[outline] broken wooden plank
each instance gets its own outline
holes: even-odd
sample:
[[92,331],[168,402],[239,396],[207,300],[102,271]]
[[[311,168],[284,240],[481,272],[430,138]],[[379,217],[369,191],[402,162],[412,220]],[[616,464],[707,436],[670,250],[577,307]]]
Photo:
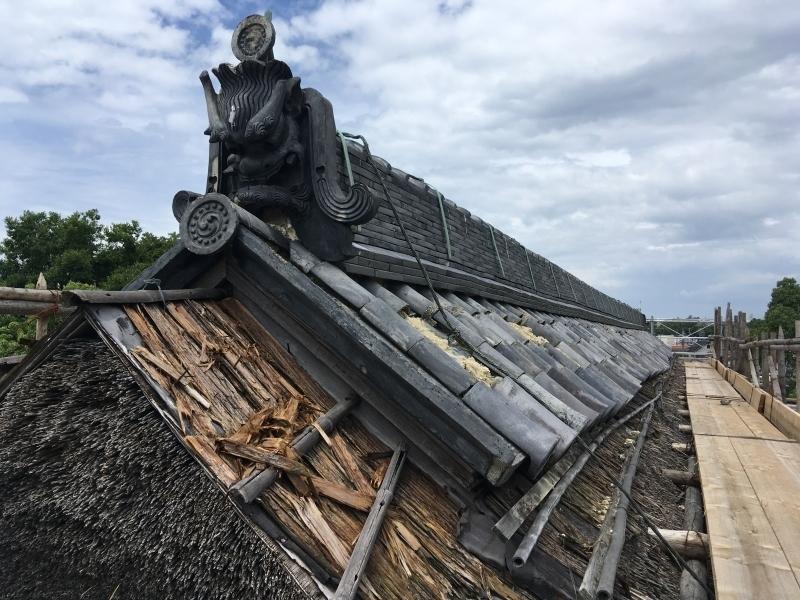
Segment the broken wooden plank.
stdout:
[[[266,489],[274,483],[278,475],[278,471],[274,467],[255,472],[238,482],[230,488],[229,493],[237,497],[246,503],[252,502]],[[338,422],[358,404],[360,398],[354,397],[349,397],[343,401],[338,403],[326,413],[318,418],[316,422],[319,427],[327,433],[332,432]],[[309,426],[295,438],[291,445],[294,450],[301,456],[309,451],[318,443],[321,438],[319,430],[314,427]]]

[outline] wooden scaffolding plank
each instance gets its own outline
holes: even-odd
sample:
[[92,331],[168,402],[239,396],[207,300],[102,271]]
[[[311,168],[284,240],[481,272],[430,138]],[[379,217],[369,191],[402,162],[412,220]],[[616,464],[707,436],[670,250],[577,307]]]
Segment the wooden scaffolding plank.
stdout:
[[785,441],[789,439],[776,427],[755,410],[749,403],[740,401],[729,404],[752,432],[753,437],[766,440],[772,440]]
[[740,395],[736,391],[731,384],[723,380],[718,375],[713,379],[686,380],[686,389],[687,397],[692,396],[700,396],[710,398],[740,398]]
[[725,403],[716,398],[709,399],[705,397],[689,396],[687,400],[694,435],[717,435],[774,440],[787,440],[788,438],[741,398],[735,399],[723,399]]
[[800,582],[800,445],[792,443],[743,439],[732,440],[733,446],[766,515],[771,524],[796,579]]
[[735,439],[719,436],[695,436],[695,442],[701,477],[708,530],[710,535],[712,560],[717,598],[721,600],[732,598],[756,598],[787,599],[800,597],[800,587],[775,533],[733,445]]
[[741,437],[754,437],[752,430],[748,427],[734,407],[735,401],[727,405],[720,404],[719,400],[709,400],[702,398],[690,397],[687,398],[692,426],[692,431],[695,436],[702,435],[729,435]]

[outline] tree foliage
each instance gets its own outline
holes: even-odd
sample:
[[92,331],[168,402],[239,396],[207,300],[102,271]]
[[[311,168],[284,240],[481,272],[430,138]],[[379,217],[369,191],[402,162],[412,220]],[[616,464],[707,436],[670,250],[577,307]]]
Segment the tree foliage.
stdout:
[[[144,231],[136,220],[103,226],[99,212],[94,209],[63,216],[55,212],[40,212],[24,211],[19,217],[5,217],[6,236],[0,243],[0,285],[12,287],[32,287],[40,272],[44,274],[50,289],[99,289],[117,290],[123,287],[175,243],[177,235],[159,236]],[[35,318],[0,315],[0,357],[26,352],[35,335]],[[57,317],[50,317],[50,328],[56,325]]]
[[800,286],[795,278],[786,277],[778,281],[772,291],[771,298],[764,319],[752,319],[749,324],[751,333],[757,336],[762,332],[777,332],[779,327],[782,327],[785,337],[795,337],[799,332],[795,332],[795,321],[800,320]]
[[106,226],[101,225],[99,212],[93,209],[64,216],[54,212],[39,212],[25,211],[18,217],[5,217],[6,237],[0,244],[0,284],[13,287],[22,287],[36,280],[40,272],[44,273],[50,288],[62,288],[70,281],[94,285],[102,289],[120,289],[175,242],[176,235],[160,236],[144,232],[138,222],[116,223]]

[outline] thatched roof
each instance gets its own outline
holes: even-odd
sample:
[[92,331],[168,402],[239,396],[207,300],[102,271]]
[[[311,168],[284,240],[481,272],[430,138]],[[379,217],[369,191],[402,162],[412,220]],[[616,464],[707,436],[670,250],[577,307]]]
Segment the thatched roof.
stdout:
[[283,555],[273,551],[228,506],[224,498],[169,431],[123,365],[104,343],[96,339],[72,339],[58,348],[41,367],[18,379],[0,402],[0,586],[4,599],[81,599],[85,600],[190,598],[300,600],[306,596],[283,562]]

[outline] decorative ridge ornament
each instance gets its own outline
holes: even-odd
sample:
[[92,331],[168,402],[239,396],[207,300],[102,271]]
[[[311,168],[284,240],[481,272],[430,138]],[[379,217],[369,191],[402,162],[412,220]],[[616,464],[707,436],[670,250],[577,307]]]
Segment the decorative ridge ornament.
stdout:
[[271,20],[271,11],[263,15],[250,15],[240,22],[233,33],[231,45],[234,56],[241,61],[249,60],[270,61],[274,59],[272,51],[275,40],[275,30]]
[[[377,207],[371,191],[361,183],[352,183],[345,192],[339,181],[339,147],[332,106],[317,90],[300,88],[300,79],[293,76],[289,66],[273,57],[275,33],[270,14],[247,16],[234,30],[231,47],[240,62],[236,65],[222,64],[212,71],[221,85],[218,93],[207,70],[200,75],[208,112],[210,151],[206,194],[221,195],[267,222],[286,225],[288,221],[304,246],[324,260],[340,261],[354,254],[352,225],[365,223],[374,217]],[[191,251],[205,254],[220,250],[233,234],[203,236],[215,226],[225,222],[224,204],[218,197],[212,202],[205,202],[206,196],[179,191],[173,202],[173,211],[181,223],[181,238]],[[203,211],[202,223],[194,218],[202,205]],[[219,211],[218,218],[210,216],[209,211]],[[237,221],[228,219],[235,229]]]

